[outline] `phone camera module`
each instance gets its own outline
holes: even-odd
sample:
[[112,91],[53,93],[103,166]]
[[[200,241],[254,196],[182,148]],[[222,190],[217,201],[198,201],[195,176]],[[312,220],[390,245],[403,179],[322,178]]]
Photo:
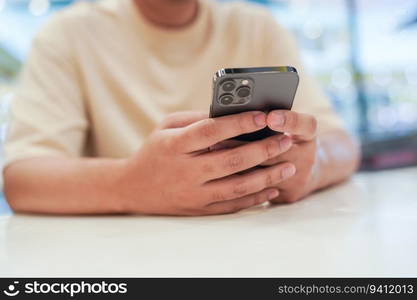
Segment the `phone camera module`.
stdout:
[[226,92],[230,92],[234,90],[236,86],[235,82],[232,80],[229,80],[225,81],[222,85],[222,89]]
[[251,87],[246,86],[242,86],[237,89],[237,96],[241,98],[245,98],[249,96],[251,91],[250,88]]
[[233,95],[229,94],[224,94],[220,96],[219,101],[222,105],[229,105],[233,103],[234,99]]

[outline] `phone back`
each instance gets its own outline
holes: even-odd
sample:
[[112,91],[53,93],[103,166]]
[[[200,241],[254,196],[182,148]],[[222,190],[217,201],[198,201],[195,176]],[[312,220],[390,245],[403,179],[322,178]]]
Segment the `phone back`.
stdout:
[[[292,67],[265,67],[261,68],[251,68],[221,69],[215,75],[213,81],[213,98],[210,110],[210,117],[217,117],[249,111],[262,111],[266,112],[279,109],[290,110],[298,87],[299,79],[296,69]],[[277,133],[266,128],[257,132],[236,137],[236,139],[249,141],[261,139]]]

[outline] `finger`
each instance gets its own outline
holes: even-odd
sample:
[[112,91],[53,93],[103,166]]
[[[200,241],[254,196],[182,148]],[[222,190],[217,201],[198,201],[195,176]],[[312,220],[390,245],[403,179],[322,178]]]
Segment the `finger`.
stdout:
[[274,199],[280,195],[277,189],[266,189],[266,190],[250,195],[237,199],[232,200],[213,203],[206,206],[206,214],[225,214],[232,213],[258,205]]
[[302,154],[302,152],[300,155],[300,148],[304,147],[303,146],[302,144],[299,144],[292,142],[292,146],[291,146],[290,150],[289,150],[282,154],[274,157],[260,164],[260,166],[271,166],[279,163],[286,162],[294,162],[298,161]]
[[285,192],[281,192],[279,196],[275,198],[270,200],[271,203],[276,204],[289,204],[294,203],[301,199],[300,195],[294,195],[294,193],[290,193],[287,191],[283,191]]
[[207,148],[225,140],[247,133],[253,132],[261,129],[266,126],[266,115],[262,112],[246,112],[243,113],[215,118],[204,119],[185,127],[179,134],[177,142],[182,145],[184,152],[188,153]]
[[263,140],[250,143],[231,149],[208,153],[199,157],[200,161],[198,162],[201,166],[201,170],[205,173],[201,174],[208,180],[206,181],[224,177],[249,169],[260,164],[289,150],[292,145],[292,141],[290,137],[283,135],[269,137]]
[[272,167],[260,168],[242,175],[233,175],[226,178],[209,182],[203,185],[204,188],[209,190],[208,194],[212,196],[207,200],[211,203],[235,199],[249,195],[277,185],[281,182],[293,176],[296,172],[294,164],[289,163],[283,163]]
[[283,110],[276,110],[269,113],[267,117],[267,123],[269,128],[275,131],[288,133],[295,136],[299,139],[304,140],[312,140],[316,136],[317,132],[317,122],[316,118],[311,115],[299,113],[293,111]]
[[161,124],[160,127],[161,129],[176,128],[184,127],[201,120],[208,118],[208,114],[204,112],[194,111],[181,111],[183,112],[179,112],[173,113],[167,116]]

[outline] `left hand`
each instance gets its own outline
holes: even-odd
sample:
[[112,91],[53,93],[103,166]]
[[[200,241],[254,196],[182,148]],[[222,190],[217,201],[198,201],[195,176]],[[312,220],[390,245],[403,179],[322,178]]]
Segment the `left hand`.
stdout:
[[273,130],[279,132],[283,132],[290,137],[293,145],[288,151],[270,160],[261,165],[268,166],[283,162],[291,162],[295,167],[295,174],[287,180],[282,182],[278,186],[280,193],[279,197],[271,201],[274,203],[292,203],[302,198],[315,190],[319,187],[320,173],[319,154],[320,156],[319,145],[317,135],[317,121],[315,117],[311,115],[299,113],[293,111],[279,110],[269,112],[267,119],[267,124]]

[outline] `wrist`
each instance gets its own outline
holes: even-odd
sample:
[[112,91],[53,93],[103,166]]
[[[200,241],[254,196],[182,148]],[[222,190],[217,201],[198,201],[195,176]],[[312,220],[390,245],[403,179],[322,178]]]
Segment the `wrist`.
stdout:
[[323,170],[326,165],[328,160],[327,155],[324,148],[322,146],[319,139],[317,139],[317,146],[315,163],[314,163],[312,171],[312,192],[319,189],[323,188],[326,184],[326,177],[325,179]]
[[147,184],[149,183],[146,170],[143,170],[143,164],[138,162],[138,156],[136,155],[133,157],[124,159],[120,159],[114,163],[113,169],[114,175],[113,187],[111,193],[114,200],[114,208],[120,213],[145,213],[147,210],[142,200],[140,199],[146,199],[147,195]]
[[101,185],[100,189],[103,193],[100,197],[103,199],[107,199],[107,204],[110,211],[114,213],[128,213],[130,212],[128,203],[128,199],[125,193],[126,189],[124,185],[127,172],[127,166],[128,164],[127,159],[114,159],[107,161],[104,165],[103,174],[107,174],[107,176],[102,176],[106,179],[101,181]]

